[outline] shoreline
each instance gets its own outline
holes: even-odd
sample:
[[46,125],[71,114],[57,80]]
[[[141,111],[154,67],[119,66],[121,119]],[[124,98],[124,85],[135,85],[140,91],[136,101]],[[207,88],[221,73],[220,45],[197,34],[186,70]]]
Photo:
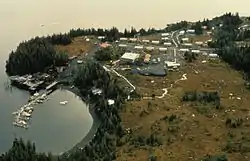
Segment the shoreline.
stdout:
[[80,148],[84,148],[94,137],[98,129],[100,124],[100,120],[99,119],[95,113],[93,109],[93,105],[89,104],[85,101],[78,88],[74,87],[73,89],[68,86],[60,86],[60,88],[58,89],[67,90],[73,93],[77,96],[81,98],[81,100],[85,103],[87,108],[88,108],[89,112],[92,117],[93,121],[93,123],[91,127],[86,136],[85,136],[77,143],[71,148],[68,150],[59,155],[67,155],[71,153],[80,149]]

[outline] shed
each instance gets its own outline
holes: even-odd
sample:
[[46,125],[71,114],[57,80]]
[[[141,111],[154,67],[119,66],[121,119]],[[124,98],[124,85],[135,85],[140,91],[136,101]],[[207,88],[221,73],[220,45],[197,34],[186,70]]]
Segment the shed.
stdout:
[[140,54],[136,53],[124,53],[121,58],[121,60],[126,61],[134,62],[135,60],[139,58]]
[[192,46],[192,43],[184,43],[183,46]]

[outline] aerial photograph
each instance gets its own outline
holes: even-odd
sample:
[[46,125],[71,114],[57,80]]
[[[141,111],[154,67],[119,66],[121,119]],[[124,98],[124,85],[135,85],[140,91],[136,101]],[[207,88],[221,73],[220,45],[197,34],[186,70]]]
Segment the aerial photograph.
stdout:
[[99,1],[95,0],[18,0],[0,0],[0,56],[2,61],[0,71],[0,161],[250,161],[250,0],[212,0],[208,1],[198,0],[187,1],[181,0],[170,1],[166,0],[128,0],[124,1],[114,0]]

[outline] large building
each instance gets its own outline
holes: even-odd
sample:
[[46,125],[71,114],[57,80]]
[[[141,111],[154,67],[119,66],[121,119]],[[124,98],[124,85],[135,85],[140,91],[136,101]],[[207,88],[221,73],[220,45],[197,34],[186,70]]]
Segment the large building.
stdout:
[[139,58],[140,54],[136,53],[130,53],[126,52],[128,53],[124,53],[121,58],[121,61],[132,62],[136,61],[135,60]]

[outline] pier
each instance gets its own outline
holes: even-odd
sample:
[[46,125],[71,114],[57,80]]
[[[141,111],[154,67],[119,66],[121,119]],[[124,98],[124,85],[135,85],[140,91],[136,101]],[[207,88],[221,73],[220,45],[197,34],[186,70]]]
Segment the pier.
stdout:
[[34,112],[34,107],[35,105],[43,103],[43,102],[48,100],[48,95],[53,92],[53,91],[58,83],[56,80],[55,82],[54,82],[47,86],[45,91],[40,93],[37,92],[32,95],[28,101],[28,103],[20,107],[17,111],[12,113],[14,116],[14,118],[13,125],[19,127],[27,129],[29,127],[29,123],[28,123],[31,117],[33,110]]

